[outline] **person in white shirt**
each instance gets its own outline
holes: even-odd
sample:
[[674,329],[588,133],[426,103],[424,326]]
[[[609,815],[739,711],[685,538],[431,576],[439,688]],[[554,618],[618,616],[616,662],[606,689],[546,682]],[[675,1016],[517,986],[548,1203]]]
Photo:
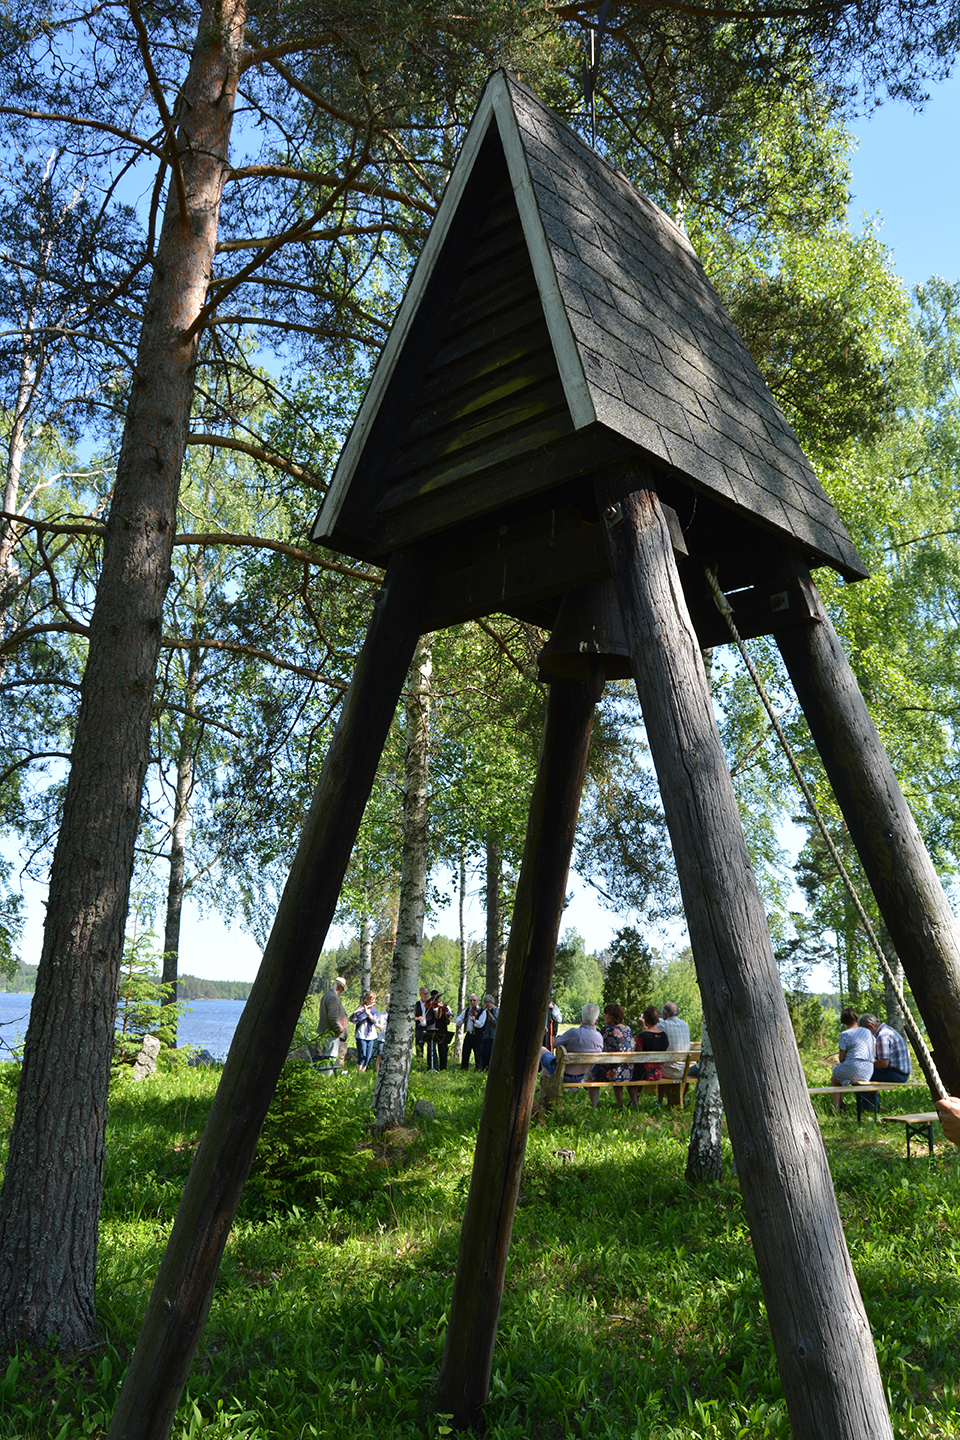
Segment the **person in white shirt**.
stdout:
[[[684,1051],[689,1049],[691,1043],[689,1026],[679,1015],[679,1010],[676,1002],[666,1002],[661,1011],[660,1028],[668,1035],[670,1051]],[[683,1079],[684,1062],[664,1062],[662,1069],[662,1080],[666,1083],[676,1083]]]
[[475,1028],[481,1013],[481,1009],[477,995],[469,994],[467,1006],[455,1017],[455,1025],[464,1027],[463,1042],[461,1052],[461,1068],[465,1070],[469,1068],[470,1057],[473,1053],[475,1068],[481,1068],[481,1043],[482,1036]]

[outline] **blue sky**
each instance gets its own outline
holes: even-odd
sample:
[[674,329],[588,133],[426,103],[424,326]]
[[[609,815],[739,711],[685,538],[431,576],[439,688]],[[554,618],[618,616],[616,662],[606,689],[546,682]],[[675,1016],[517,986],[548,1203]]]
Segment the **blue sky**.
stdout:
[[949,81],[936,88],[924,110],[918,114],[901,105],[887,104],[868,119],[852,126],[860,145],[852,161],[853,180],[850,213],[852,228],[859,228],[860,216],[883,216],[880,238],[894,251],[895,269],[911,287],[937,273],[950,280],[960,279],[960,68]]

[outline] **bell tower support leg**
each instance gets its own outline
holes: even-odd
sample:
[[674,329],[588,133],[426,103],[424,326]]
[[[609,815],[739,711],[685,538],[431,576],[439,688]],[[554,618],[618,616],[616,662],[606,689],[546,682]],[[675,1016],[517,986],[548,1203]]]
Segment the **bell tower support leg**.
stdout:
[[424,573],[420,559],[412,552],[400,552],[391,558],[362,650],[324,764],[254,986],[244,1008],[158,1274],[108,1436],[110,1440],[163,1440],[167,1436],[207,1317],[222,1254],[259,1136],[333,913],[385,740],[419,635]]
[[877,1440],[892,1434],[870,1330],[848,1254],[820,1132],[810,1104],[766,922],[714,716],[701,657],[674,560],[669,531],[648,474],[636,463],[599,478],[596,491],[652,755],[656,766],[728,1122],[792,1430],[797,1440]]
[[831,620],[806,567],[790,567],[807,583],[817,616],[811,623],[778,630],[775,638],[874,895],[927,1028],[938,1071],[950,1095],[960,1095],[960,930]]
[[595,701],[595,687],[575,680],[557,679],[551,683],[542,743],[509,939],[496,1038],[486,1086],[471,1183],[462,1226],[456,1275],[438,1387],[436,1411],[454,1415],[459,1422],[473,1419],[487,1399],[507,1259],[521,1176],[568,872],[587,761]]

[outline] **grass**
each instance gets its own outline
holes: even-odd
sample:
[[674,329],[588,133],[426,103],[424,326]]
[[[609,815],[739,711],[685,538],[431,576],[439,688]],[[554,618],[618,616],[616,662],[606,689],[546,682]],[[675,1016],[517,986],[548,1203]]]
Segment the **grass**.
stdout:
[[[589,1109],[584,1096],[571,1096],[561,1114],[532,1128],[499,1328],[486,1431],[495,1440],[735,1440],[790,1436],[750,1243],[727,1147],[724,1182],[692,1192],[682,1181],[691,1113],[655,1111],[647,1098],[638,1114]],[[237,1221],[229,1241],[208,1322],[173,1434],[180,1440],[287,1440],[440,1437],[448,1430],[433,1402],[482,1097],[483,1077],[455,1072],[413,1075],[410,1100],[431,1099],[439,1117],[413,1124],[307,1206]],[[933,1161],[924,1154],[906,1163],[903,1134],[819,1109],[850,1250],[874,1333],[898,1438],[960,1436],[960,1153],[940,1140]],[[54,1352],[12,1361],[0,1383],[0,1435],[5,1440],[72,1440],[105,1432],[217,1075],[191,1069],[119,1086],[110,1114],[97,1304],[107,1339],[93,1355],[62,1365]],[[334,1085],[346,1125],[367,1116],[373,1077],[353,1075]],[[913,1089],[898,1109],[928,1106]],[[557,1149],[574,1150],[574,1161],[561,1164]]]

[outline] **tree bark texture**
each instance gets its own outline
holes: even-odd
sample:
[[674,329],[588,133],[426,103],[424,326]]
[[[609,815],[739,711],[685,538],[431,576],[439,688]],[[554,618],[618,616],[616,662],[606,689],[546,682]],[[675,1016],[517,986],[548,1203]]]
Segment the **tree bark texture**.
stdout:
[[425,573],[417,557],[402,551],[391,559],[368,632],[324,765],[253,989],[243,1011],[163,1259],[109,1433],[109,1440],[165,1440],[209,1311],[219,1264],[265,1115],[289,1047],[337,901],[351,851],[418,634]]
[[473,1419],[487,1399],[504,1279],[542,1043],[543,1019],[549,1001],[558,935],[592,727],[595,689],[578,681],[556,679],[552,682],[508,947],[502,1000],[478,1135],[471,1185],[463,1220],[456,1276],[438,1386],[437,1411],[465,1420]]
[[[178,746],[174,812],[171,828],[169,869],[162,963],[162,982],[165,987],[163,1005],[175,1005],[178,998],[179,945],[185,884],[186,847],[190,807],[193,791],[195,764],[196,727],[195,722],[197,693],[202,662],[199,647],[189,650],[184,702],[185,713]],[[172,1030],[172,1045],[176,1045],[176,1026]]]
[[402,1125],[404,1120],[415,1034],[415,1008],[422,947],[429,851],[429,728],[431,693],[432,657],[430,636],[422,638],[410,670],[406,694],[406,732],[402,846],[397,933],[391,973],[389,1009],[385,1040],[373,1098],[376,1126],[381,1130]]
[[360,920],[359,946],[360,958],[360,985],[361,999],[370,990],[372,969],[372,925],[369,913],[364,910]]
[[486,960],[485,977],[486,993],[493,995],[498,1004],[502,982],[501,962],[503,953],[502,940],[501,892],[502,888],[502,858],[499,845],[494,835],[488,834],[486,841]]
[[833,626],[809,575],[804,571],[817,611],[817,621],[776,632],[776,639],[866,875],[928,1031],[937,1069],[949,1094],[960,1094],[960,930]]
[[695,1096],[694,1109],[685,1175],[688,1184],[699,1184],[722,1179],[722,1134],[723,1102],[708,1030],[704,1025]]
[[639,463],[602,477],[595,485],[649,742],[658,774],[708,1026],[713,1041],[727,1119],[793,1433],[797,1440],[877,1440],[892,1434],[868,1322],[849,1259],[821,1135],[813,1113],[713,711],[699,651],[673,555],[667,522]]
[[143,780],[150,751],[150,718],[164,602],[169,579],[178,492],[195,378],[198,339],[186,337],[207,296],[212,270],[245,22],[244,0],[205,0],[182,98],[182,121],[176,140],[186,192],[186,216],[182,216],[171,184],[144,317],[108,522],[61,827],[52,865],[46,924],[0,1211],[0,1330],[6,1346],[56,1337],[66,1351],[87,1348],[97,1340],[94,1294],[107,1096],[118,983]]

